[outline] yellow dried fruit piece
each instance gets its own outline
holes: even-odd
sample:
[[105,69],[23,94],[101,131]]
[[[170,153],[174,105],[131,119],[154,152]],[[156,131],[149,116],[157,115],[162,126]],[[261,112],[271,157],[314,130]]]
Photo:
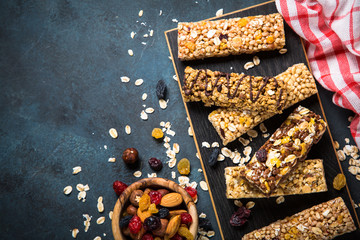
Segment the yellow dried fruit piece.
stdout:
[[304,155],[307,151],[306,144],[305,143],[301,143],[301,155]]
[[164,137],[164,133],[163,132],[160,128],[154,128],[152,131],[152,137],[154,137],[156,139],[160,139]]
[[140,210],[140,208],[137,209],[137,214],[136,214],[140,219],[143,223],[144,222],[146,218],[150,217],[152,215],[150,211],[149,210],[143,211]]
[[150,196],[147,194],[143,194],[143,195],[139,200],[139,208],[141,211],[145,211],[148,210],[149,207],[151,203]]
[[187,227],[185,227],[181,226],[178,231],[178,233],[181,237],[185,237],[186,239],[187,240],[193,240],[194,238],[194,237]]
[[187,47],[192,53],[196,48],[196,47],[195,43],[194,43],[190,41],[189,41],[185,43],[185,47]]
[[154,214],[158,213],[159,210],[157,208],[155,203],[154,203],[150,204],[150,205],[148,209],[150,212],[150,213]]
[[341,190],[346,184],[346,179],[344,175],[344,174],[339,173],[334,179],[333,181],[333,185],[334,189],[339,190]]
[[221,43],[220,44],[220,48],[219,46],[220,50],[223,50],[227,48],[227,44],[223,42]]
[[255,34],[255,40],[257,40],[261,39],[262,35],[262,31],[261,30],[257,30]]
[[290,137],[289,136],[285,136],[287,137],[282,138],[281,143],[284,144],[288,143],[290,141]]
[[238,22],[239,26],[241,27],[245,27],[246,26],[248,22],[246,18],[241,18]]
[[268,38],[267,36],[266,42],[271,44],[272,43],[274,42],[274,37],[273,36],[269,36]]
[[178,170],[181,175],[188,175],[190,172],[190,161],[186,158],[184,158],[180,160],[177,166]]

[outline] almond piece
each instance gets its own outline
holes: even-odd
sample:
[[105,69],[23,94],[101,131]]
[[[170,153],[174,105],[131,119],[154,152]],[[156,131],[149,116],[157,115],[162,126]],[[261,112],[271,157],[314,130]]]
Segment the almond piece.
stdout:
[[183,213],[187,213],[187,211],[182,209],[178,209],[180,210],[173,210],[169,211],[169,216],[170,218],[177,215],[181,215]]
[[172,238],[177,232],[180,226],[181,222],[181,216],[179,215],[175,215],[177,216],[172,217],[169,222],[166,228],[165,234],[170,238]]
[[174,192],[172,193],[166,194],[166,195],[162,197],[160,205],[164,207],[174,207],[179,206],[182,202],[183,200],[181,194]]

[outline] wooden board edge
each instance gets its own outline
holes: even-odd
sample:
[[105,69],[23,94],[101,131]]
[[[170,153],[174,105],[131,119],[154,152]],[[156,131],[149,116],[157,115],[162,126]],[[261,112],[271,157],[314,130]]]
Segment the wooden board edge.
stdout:
[[[200,163],[203,171],[205,180],[207,183],[209,190],[210,200],[211,200],[216,219],[220,233],[221,237],[223,240],[225,239],[223,233],[220,221],[217,212],[210,185],[208,180],[206,171],[203,162],[202,158],[198,144],[190,115],[185,101],[183,96],[180,92],[183,103],[184,105],[191,129],[193,133],[193,136],[196,149],[199,156]],[[172,53],[171,49],[167,35],[167,32],[164,32],[166,40],[170,54],[175,72],[178,81],[179,89],[181,91],[182,88],[178,72],[177,71],[176,66],[174,61],[174,57]]]
[[[325,113],[325,112],[323,108],[321,99],[318,90],[317,92],[317,96],[322,113],[325,121],[326,121],[327,125],[327,130],[329,134],[335,156],[337,160],[341,173],[344,174],[340,161],[336,152],[335,144],[333,140],[333,139],[329,126]],[[350,191],[348,187],[348,186],[347,182],[345,186],[347,191],[347,192],[351,202],[352,208],[354,212],[358,228],[360,228],[360,224],[358,216],[355,208],[353,199],[352,199]],[[311,68],[306,51],[303,39],[299,36],[306,59],[307,63],[309,67],[309,70],[313,76],[313,74]]]
[[[217,16],[201,20],[199,21],[204,21],[213,20],[213,19],[221,17],[226,16],[243,11],[260,6],[265,5],[270,3],[275,2],[275,0],[271,0],[266,2],[261,3],[251,6],[238,10],[223,14],[224,15],[218,16]],[[166,30],[165,33],[166,34],[167,32],[171,32],[172,31],[177,30],[177,28],[173,28],[173,29]]]

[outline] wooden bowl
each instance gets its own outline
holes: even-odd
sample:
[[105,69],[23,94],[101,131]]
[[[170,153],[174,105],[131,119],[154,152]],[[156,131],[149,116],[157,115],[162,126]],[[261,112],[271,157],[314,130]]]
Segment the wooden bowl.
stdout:
[[198,217],[196,207],[194,202],[192,198],[181,186],[174,182],[170,180],[161,178],[146,178],[138,181],[130,185],[119,197],[117,201],[113,210],[112,223],[112,229],[113,235],[115,240],[126,240],[127,238],[121,231],[119,224],[121,213],[126,210],[126,206],[130,196],[133,191],[139,189],[144,189],[148,187],[154,187],[165,188],[170,190],[181,194],[188,211],[188,212],[192,217],[193,221],[189,229],[193,235],[195,240],[197,234],[198,226]]

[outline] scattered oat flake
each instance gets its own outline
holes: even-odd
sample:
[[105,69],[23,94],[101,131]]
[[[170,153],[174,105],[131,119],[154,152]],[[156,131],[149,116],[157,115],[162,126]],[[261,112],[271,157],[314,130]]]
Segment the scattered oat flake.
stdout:
[[143,37],[146,38],[150,35],[147,34],[144,34]]
[[72,230],[72,237],[75,238],[76,238],[79,232],[80,231],[76,228]]
[[209,237],[211,237],[215,236],[215,231],[208,231],[206,235]]
[[131,38],[133,39],[135,36],[136,34],[137,33],[132,31],[130,34]]
[[79,191],[84,191],[85,189],[84,185],[79,183],[79,184],[76,185],[76,189]]
[[142,100],[145,101],[146,100],[148,95],[146,94],[148,93],[143,93],[142,96]]
[[287,51],[287,49],[285,48],[281,49],[279,51],[280,54],[285,54]]
[[255,202],[251,201],[250,201],[246,204],[246,208],[249,209],[253,208],[255,206]]
[[239,141],[244,145],[242,146],[247,146],[250,142],[250,140],[240,137],[239,136]]
[[86,192],[84,191],[80,191],[78,194],[77,198],[79,199],[77,200],[83,200],[84,201],[86,197]]
[[159,16],[161,16],[163,11],[161,9],[159,12]]
[[260,130],[262,133],[266,133],[267,131],[267,129],[264,123],[261,123],[259,126]]
[[102,202],[98,202],[97,205],[98,212],[101,213],[104,211],[104,204]]
[[148,107],[150,108],[146,108],[145,111],[146,113],[150,114],[154,112],[154,108]]
[[285,200],[284,196],[280,196],[276,199],[276,203],[279,204],[283,203]]
[[198,172],[200,172],[200,173],[204,171],[200,168],[198,168]]
[[199,218],[206,218],[208,216],[206,214],[202,212],[201,214],[200,212]]
[[128,124],[127,126],[126,124],[125,129],[126,134],[130,135],[131,133],[131,128]]
[[193,136],[193,132],[190,126],[188,129],[188,134],[189,136]]
[[204,181],[200,181],[200,183],[199,183],[202,190],[204,191],[208,191],[208,186],[206,182]]
[[345,138],[345,143],[348,144],[350,143],[350,139],[349,138]]
[[101,237],[100,236],[96,236],[93,240],[101,240]]
[[82,171],[82,170],[81,166],[77,166],[73,168],[73,170],[72,174],[75,175]]
[[198,152],[197,151],[196,156],[199,160],[200,158],[200,156]]
[[148,115],[147,114],[143,109],[140,115],[140,116],[142,120],[147,120],[148,119]]
[[155,173],[150,173],[152,174],[148,174],[149,179],[150,178],[155,177],[157,177],[157,174]]
[[176,19],[172,19],[172,22],[176,22],[177,24],[178,20]]
[[223,147],[221,150],[222,155],[224,155],[226,157],[230,157],[232,152],[231,151],[231,150],[226,147]]
[[138,15],[140,18],[143,14],[143,10],[140,10],[138,14]]
[[132,49],[128,49],[128,54],[131,56],[135,55],[134,54]]
[[217,160],[218,161],[224,161],[225,160],[225,156],[221,154],[219,154]]
[[260,60],[258,56],[254,56],[253,59],[254,66],[255,64],[256,66],[260,64]]
[[171,172],[171,176],[174,180],[176,177],[176,172],[174,171]]
[[114,158],[110,158],[109,157],[108,162],[112,162],[112,163],[116,162],[116,159]]
[[223,11],[224,13],[223,8],[222,8],[218,10],[217,9],[216,16],[217,17],[218,17],[222,15],[223,15]]
[[138,178],[141,177],[142,173],[141,171],[136,171],[136,173],[135,171],[133,175]]
[[72,187],[71,186],[67,186],[63,189],[63,193],[66,195],[69,195],[72,191]]
[[254,67],[255,66],[253,62],[247,62],[244,66],[245,70],[247,70]]
[[209,143],[204,141],[203,143],[202,141],[202,147],[210,148],[210,144]]
[[262,135],[264,139],[265,138],[267,138],[271,135],[268,133],[266,133]]
[[241,201],[239,200],[234,200],[234,202],[235,206],[240,207],[244,206],[243,205]]
[[103,216],[99,217],[96,221],[97,224],[103,224],[105,222],[105,218],[106,217]]
[[155,31],[151,30],[150,29],[149,35],[152,36],[153,36],[153,32]]
[[112,138],[116,139],[118,136],[117,130],[115,128],[111,128],[110,130],[109,128],[109,133]]
[[213,148],[219,147],[219,143],[217,142],[213,142],[211,145],[212,149]]
[[178,81],[178,79],[176,75],[173,75],[173,79],[176,81]]
[[334,145],[336,150],[338,150],[340,146],[338,142],[339,141],[334,141]]
[[248,130],[247,135],[248,135],[253,138],[256,138],[258,135],[257,131],[252,129],[250,130]]
[[125,83],[130,81],[130,78],[126,76],[123,76],[119,79],[121,79],[121,81]]
[[346,158],[345,154],[343,150],[338,150],[337,153],[337,155],[340,161],[344,161]]
[[144,79],[138,79],[135,81],[135,85],[138,86],[142,85],[144,81],[142,80]]
[[176,154],[179,153],[180,149],[180,147],[178,143],[174,143],[173,146],[173,150]]
[[166,109],[167,107],[168,99],[166,102],[164,99],[160,99],[159,102],[160,108],[162,109]]
[[245,156],[249,156],[251,154],[252,150],[251,146],[248,146],[244,148],[243,152]]
[[108,215],[110,220],[112,220],[113,212],[114,211],[110,211]]

